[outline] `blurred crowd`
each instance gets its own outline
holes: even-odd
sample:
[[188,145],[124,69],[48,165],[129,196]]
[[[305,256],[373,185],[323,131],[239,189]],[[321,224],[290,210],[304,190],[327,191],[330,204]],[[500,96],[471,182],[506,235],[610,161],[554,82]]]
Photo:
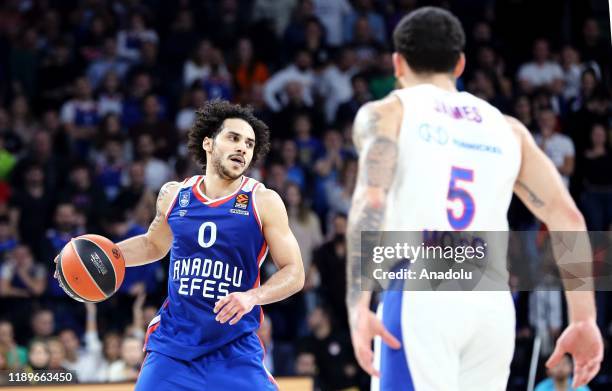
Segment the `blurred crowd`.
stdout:
[[[186,138],[197,108],[208,99],[224,99],[253,106],[257,116],[269,124],[273,141],[270,155],[247,173],[284,196],[291,226],[299,242],[308,278],[303,293],[266,307],[266,319],[259,332],[268,352],[265,363],[274,375],[313,375],[319,389],[367,388],[368,379],[354,361],[346,320],[345,289],[346,219],[357,174],[357,156],[351,140],[352,121],[361,104],[384,96],[396,88],[391,58],[393,28],[403,15],[423,4],[449,7],[465,23],[467,68],[457,85],[522,121],[557,168],[592,230],[609,230],[612,219],[612,164],[611,55],[606,1],[500,0],[420,1],[416,0],[61,0],[6,0],[0,4],[0,345],[0,368],[62,368],[73,372],[79,382],[134,380],[143,359],[144,329],[165,297],[167,260],[129,269],[119,293],[101,304],[85,306],[66,297],[53,278],[53,258],[72,237],[85,233],[99,233],[117,241],[145,232],[154,215],[156,194],[163,183],[199,173],[187,153]],[[525,389],[530,342],[535,334],[547,335],[552,342],[563,325],[561,293],[541,294],[516,293],[518,338],[528,342],[518,346],[509,389]],[[535,232],[542,228],[520,202],[513,201],[509,216],[512,229]],[[612,297],[604,291],[598,295],[601,329],[611,343]],[[610,363],[604,363],[602,374],[592,383],[606,389],[612,382]],[[266,262],[263,274],[274,272],[272,262]]]

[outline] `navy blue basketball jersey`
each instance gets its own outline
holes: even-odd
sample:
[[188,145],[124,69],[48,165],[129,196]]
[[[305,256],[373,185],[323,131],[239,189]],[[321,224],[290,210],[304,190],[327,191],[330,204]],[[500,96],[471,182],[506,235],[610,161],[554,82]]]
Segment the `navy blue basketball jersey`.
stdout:
[[148,328],[145,349],[177,358],[190,360],[215,350],[224,345],[259,328],[263,313],[260,306],[256,306],[235,325],[221,324],[215,320],[214,305],[221,298],[233,292],[246,291],[259,285],[259,270],[268,250],[263,234],[255,199],[255,190],[262,184],[251,178],[243,177],[240,187],[232,194],[219,199],[211,199],[202,193],[200,185],[205,176],[195,176],[183,182],[174,200],[166,213],[167,220],[174,236],[171,248],[168,281],[168,297]]

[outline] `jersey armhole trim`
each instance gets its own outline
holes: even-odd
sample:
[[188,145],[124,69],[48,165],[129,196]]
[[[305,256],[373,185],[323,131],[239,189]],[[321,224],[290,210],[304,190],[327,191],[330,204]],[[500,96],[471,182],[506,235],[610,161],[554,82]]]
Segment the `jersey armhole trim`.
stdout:
[[252,200],[254,214],[256,221],[257,222],[261,232],[263,233],[263,228],[262,223],[260,219],[256,201],[256,191],[259,187],[262,184],[259,182],[257,183],[256,183],[252,191]]
[[181,193],[182,187],[188,180],[189,179],[185,179],[179,186],[175,195],[174,196],[165,213],[165,219],[167,222],[171,212],[175,205],[180,193]]

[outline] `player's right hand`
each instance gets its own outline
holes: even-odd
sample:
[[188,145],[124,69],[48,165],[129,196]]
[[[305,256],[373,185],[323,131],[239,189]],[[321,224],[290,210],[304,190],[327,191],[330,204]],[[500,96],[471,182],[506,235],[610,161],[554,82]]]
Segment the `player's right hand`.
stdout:
[[594,319],[587,321],[571,322],[557,340],[555,348],[551,356],[546,363],[547,368],[551,368],[557,365],[567,352],[572,356],[574,363],[573,388],[577,388],[586,384],[596,376],[600,368],[600,364],[603,359],[603,345],[601,333]]
[[374,367],[373,362],[374,354],[372,348],[372,342],[375,336],[380,336],[383,342],[393,349],[399,349],[401,345],[400,341],[387,330],[382,323],[370,309],[365,306],[358,306],[350,317],[351,329],[351,338],[356,359],[358,363],[364,371],[373,376],[380,377],[379,371]]
[[55,268],[54,275],[53,275],[55,279],[58,279],[57,265],[60,254],[59,254],[54,258]]

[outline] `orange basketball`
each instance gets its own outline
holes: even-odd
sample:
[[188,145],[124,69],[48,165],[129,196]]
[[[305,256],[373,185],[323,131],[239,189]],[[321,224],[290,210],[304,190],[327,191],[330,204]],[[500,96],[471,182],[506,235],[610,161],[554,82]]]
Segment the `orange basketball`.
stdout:
[[110,240],[100,235],[88,234],[74,238],[62,249],[57,262],[57,274],[60,285],[68,295],[76,300],[86,302],[100,302],[113,295],[122,284],[125,272],[125,261],[118,247]]

